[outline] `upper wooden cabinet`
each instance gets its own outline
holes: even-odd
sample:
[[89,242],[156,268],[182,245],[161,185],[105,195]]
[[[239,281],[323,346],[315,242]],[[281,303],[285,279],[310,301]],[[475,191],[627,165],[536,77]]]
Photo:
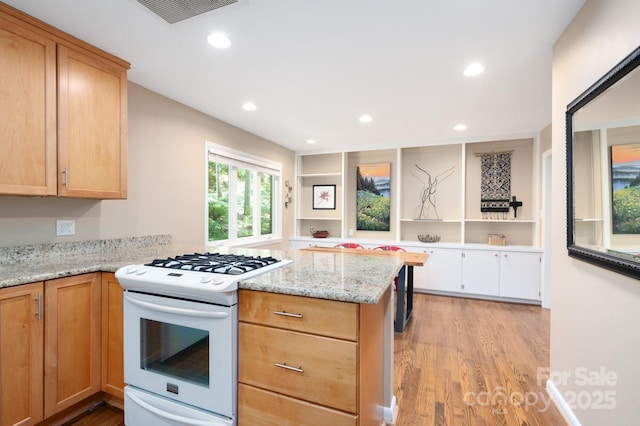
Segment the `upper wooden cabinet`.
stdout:
[[0,157],[0,192],[6,194],[43,195],[56,195],[56,45],[54,41],[35,29],[17,24],[8,19],[2,12],[4,8],[0,2],[0,55],[3,59],[0,64],[0,142],[2,155]]
[[84,198],[127,198],[127,72],[129,64],[0,2],[0,57],[8,59],[0,62],[0,146],[3,154],[0,158],[0,194],[29,195],[53,195]]

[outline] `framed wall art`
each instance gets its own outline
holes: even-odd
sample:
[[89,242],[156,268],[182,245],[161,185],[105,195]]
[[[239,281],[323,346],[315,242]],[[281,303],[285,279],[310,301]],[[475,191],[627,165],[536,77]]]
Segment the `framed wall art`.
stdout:
[[356,197],[357,217],[357,230],[380,231],[390,231],[390,163],[375,163],[373,164],[361,164],[357,165],[357,193]]
[[332,210],[336,209],[336,185],[313,185],[313,209],[318,210]]

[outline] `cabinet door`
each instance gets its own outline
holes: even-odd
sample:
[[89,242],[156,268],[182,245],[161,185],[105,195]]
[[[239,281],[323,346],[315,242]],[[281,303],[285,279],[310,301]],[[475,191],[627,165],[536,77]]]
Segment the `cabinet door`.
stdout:
[[431,248],[422,250],[429,256],[423,267],[414,267],[414,288],[428,290],[433,290],[451,292],[460,292],[462,283],[462,251],[455,249],[446,249]]
[[123,318],[122,289],[118,281],[113,273],[102,273],[102,358],[101,367],[102,373],[101,388],[104,392],[124,400],[123,341]]
[[0,143],[2,147],[0,158],[0,194],[39,195],[56,195],[56,48],[55,43],[41,34],[11,22],[0,15],[0,105]]
[[43,292],[43,283],[33,283],[0,290],[0,346],[1,350],[0,363],[0,425],[33,425],[43,420],[43,327],[41,299]]
[[45,417],[52,415],[100,391],[100,337],[101,307],[100,273],[93,273],[54,280],[45,282],[45,364],[44,368],[45,386]]
[[95,55],[77,51],[59,44],[58,49],[58,103],[59,119],[58,148],[59,174],[58,195],[72,197],[95,198],[126,198],[126,149],[127,89],[126,70]]
[[463,292],[473,294],[493,296],[498,296],[500,287],[500,277],[499,273],[500,269],[500,253],[496,251],[470,250],[465,250],[462,265],[463,265],[462,272]]
[[541,254],[537,253],[515,252],[501,252],[500,271],[500,297],[507,297],[534,300],[540,300],[541,270]]

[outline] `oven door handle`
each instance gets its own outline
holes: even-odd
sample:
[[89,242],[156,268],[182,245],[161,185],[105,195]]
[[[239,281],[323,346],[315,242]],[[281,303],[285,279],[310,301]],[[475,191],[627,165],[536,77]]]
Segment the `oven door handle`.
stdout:
[[130,393],[128,397],[139,406],[151,413],[160,417],[171,421],[172,422],[176,422],[182,425],[195,426],[215,426],[216,424],[223,425],[227,424],[222,422],[218,423],[212,423],[212,421],[206,420],[201,420],[185,417],[162,410],[156,406],[146,402],[137,396]]
[[160,305],[153,303],[138,300],[125,296],[126,300],[131,303],[142,308],[165,313],[195,317],[217,319],[224,319],[229,317],[228,312],[216,312],[204,311],[193,309],[187,309],[168,306]]

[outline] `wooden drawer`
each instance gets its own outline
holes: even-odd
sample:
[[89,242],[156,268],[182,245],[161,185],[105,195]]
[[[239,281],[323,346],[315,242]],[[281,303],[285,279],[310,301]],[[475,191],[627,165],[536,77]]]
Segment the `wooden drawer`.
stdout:
[[[256,386],[269,390],[356,414],[357,380],[357,344],[353,342],[244,323],[239,323],[239,382]],[[303,370],[295,371],[275,364],[285,365]]]
[[247,290],[239,290],[239,320],[264,325],[349,340],[356,341],[358,326],[358,305],[354,303],[343,302],[280,294]]
[[297,426],[301,425],[310,426],[357,426],[357,417],[349,414],[288,397],[246,385],[240,384],[238,388],[238,426]]

